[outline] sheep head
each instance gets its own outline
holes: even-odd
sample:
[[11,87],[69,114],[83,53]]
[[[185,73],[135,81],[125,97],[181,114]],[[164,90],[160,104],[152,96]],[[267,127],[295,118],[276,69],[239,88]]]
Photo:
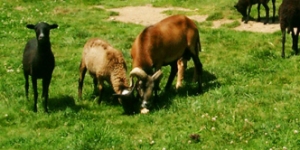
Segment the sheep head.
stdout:
[[120,94],[113,94],[114,97],[118,98],[120,104],[122,104],[125,114],[133,114],[137,111],[136,107],[137,99],[134,94],[135,84],[131,85],[131,86],[124,89],[122,91]]
[[152,94],[155,87],[155,83],[159,83],[160,80],[162,76],[162,74],[161,70],[159,70],[152,75],[153,76],[148,75],[145,71],[141,69],[136,67],[130,73],[130,77],[131,81],[130,85],[132,85],[134,81],[133,80],[134,77],[136,77],[139,79],[136,81],[137,85],[136,89],[138,93],[138,96],[137,96],[141,105],[140,104],[141,113],[144,114],[149,112],[149,107],[151,107],[152,103]]
[[44,22],[40,22],[35,25],[31,24],[28,24],[26,27],[29,29],[31,29],[35,30],[36,34],[36,37],[39,42],[42,41],[49,41],[50,30],[53,29],[57,28],[59,26],[56,24],[49,25],[49,24]]
[[243,18],[246,18],[247,14],[247,4],[243,3],[244,2],[239,0],[237,4],[234,5],[234,6],[241,15],[242,13]]

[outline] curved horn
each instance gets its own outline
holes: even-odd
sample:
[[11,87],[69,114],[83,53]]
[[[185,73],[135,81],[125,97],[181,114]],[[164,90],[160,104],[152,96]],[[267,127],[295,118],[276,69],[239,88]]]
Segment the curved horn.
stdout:
[[159,68],[159,70],[155,72],[152,76],[153,79],[156,80],[161,78],[162,76],[162,72]]
[[130,72],[130,77],[132,78],[134,76],[138,77],[138,78],[143,80],[147,78],[148,76],[145,71],[140,68],[136,67]]
[[136,77],[143,80],[147,78],[148,76],[145,71],[137,67],[135,67],[130,73],[130,83],[129,87],[131,87],[131,88],[135,86],[134,83],[133,77]]

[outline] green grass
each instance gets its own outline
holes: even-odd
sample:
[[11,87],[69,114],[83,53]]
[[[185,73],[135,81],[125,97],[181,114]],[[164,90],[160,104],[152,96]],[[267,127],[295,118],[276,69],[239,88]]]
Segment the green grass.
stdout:
[[[286,59],[281,59],[281,35],[280,31],[270,34],[235,31],[229,28],[235,27],[238,23],[234,22],[224,28],[210,29],[211,22],[203,23],[198,23],[203,51],[199,54],[204,68],[203,82],[204,93],[199,95],[194,94],[197,87],[190,79],[193,73],[193,62],[189,61],[183,88],[177,92],[173,89],[169,92],[162,92],[160,102],[150,114],[146,115],[139,114],[130,116],[124,115],[122,107],[111,98],[112,92],[111,88],[107,85],[106,95],[103,102],[98,106],[92,95],[92,79],[87,75],[84,88],[82,101],[77,99],[77,80],[79,76],[79,64],[83,46],[90,37],[99,37],[107,41],[123,52],[130,71],[131,67],[130,47],[138,33],[142,31],[143,26],[107,20],[110,16],[119,15],[115,12],[110,12],[93,6],[102,5],[106,8],[151,4],[156,7],[171,6],[198,9],[196,13],[200,15],[216,16],[217,19],[228,18],[239,20],[242,16],[233,9],[234,0],[225,0],[218,2],[209,0],[197,1],[172,0],[150,1],[143,0],[129,1],[95,1],[91,0],[87,1],[35,1],[31,0],[17,1],[4,0],[1,4],[0,11],[0,56],[1,60],[0,75],[0,149],[50,149],[177,149],[285,149],[299,149],[300,145],[300,125],[299,117],[300,95],[299,56],[294,56],[291,47],[291,40],[288,35],[286,46]],[[26,41],[34,36],[34,32],[25,27],[27,23],[35,23],[39,21],[45,21],[58,24],[60,28],[51,31],[52,48],[56,58],[56,65],[50,87],[49,114],[43,113],[42,100],[38,101],[38,113],[32,112],[33,98],[32,86],[30,82],[30,99],[26,101],[25,94],[21,60],[23,51]],[[170,67],[163,67],[164,77],[160,86],[165,87]],[[190,134],[199,134],[199,140],[190,138]],[[255,5],[252,10],[254,17],[256,12]],[[39,93],[41,93],[41,82],[39,82]]]
[[233,28],[240,26],[241,24],[239,21],[235,20],[234,22],[228,23],[221,25],[222,27]]

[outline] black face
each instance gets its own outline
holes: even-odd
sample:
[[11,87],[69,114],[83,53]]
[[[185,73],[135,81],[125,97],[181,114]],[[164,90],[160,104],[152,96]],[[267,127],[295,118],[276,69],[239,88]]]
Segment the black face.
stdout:
[[124,113],[129,115],[139,113],[138,99],[135,97],[133,93],[130,94],[130,95],[122,97],[122,106],[124,110]]
[[113,94],[114,97],[118,98],[119,103],[123,106],[124,112],[124,113],[129,115],[134,114],[139,112],[138,99],[136,95],[135,97],[134,89],[124,89],[122,93],[120,94]]
[[46,23],[42,22],[39,23],[35,25],[29,24],[28,23],[27,28],[35,30],[36,34],[36,36],[37,40],[42,42],[43,41],[49,40],[49,38],[50,30],[53,29],[57,28],[58,26],[59,25],[55,24],[50,25]]

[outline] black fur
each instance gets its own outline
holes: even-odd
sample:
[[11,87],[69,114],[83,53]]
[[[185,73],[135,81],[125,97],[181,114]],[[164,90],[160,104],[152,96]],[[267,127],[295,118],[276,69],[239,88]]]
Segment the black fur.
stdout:
[[[244,20],[246,24],[249,20],[249,18],[251,10],[252,5],[257,4],[258,4],[258,16],[257,20],[260,21],[260,5],[262,4],[264,7],[266,11],[266,19],[264,23],[265,24],[269,22],[269,8],[267,4],[268,4],[269,0],[239,0],[237,4],[234,6],[243,16],[243,22]],[[275,4],[275,0],[272,0],[273,8],[273,17],[272,21],[275,22],[275,9],[276,11]],[[248,12],[247,10],[248,8]]]
[[31,76],[32,84],[34,92],[34,103],[33,108],[34,112],[37,112],[37,100],[38,96],[37,87],[37,79],[42,79],[42,83],[43,87],[42,96],[44,99],[44,108],[45,112],[48,112],[47,106],[48,98],[48,91],[53,72],[55,65],[55,59],[53,54],[51,50],[50,36],[50,30],[58,27],[58,25],[56,24],[49,25],[49,24],[42,22],[35,25],[29,24],[28,23],[27,28],[34,30],[36,34],[36,38],[34,38],[27,42],[24,50],[23,57],[23,68],[25,80],[25,88],[26,98],[28,99],[29,80],[29,75]]
[[[298,40],[300,25],[300,1],[298,0],[283,0],[283,1],[279,8],[279,14],[280,26],[282,34],[282,54],[281,54],[284,59],[285,55],[285,47],[286,33],[286,29],[288,29],[287,31],[288,33],[292,32],[291,36],[293,41],[292,48],[295,52],[296,56],[298,53]],[[295,33],[293,29],[294,28],[296,28],[297,29]]]

